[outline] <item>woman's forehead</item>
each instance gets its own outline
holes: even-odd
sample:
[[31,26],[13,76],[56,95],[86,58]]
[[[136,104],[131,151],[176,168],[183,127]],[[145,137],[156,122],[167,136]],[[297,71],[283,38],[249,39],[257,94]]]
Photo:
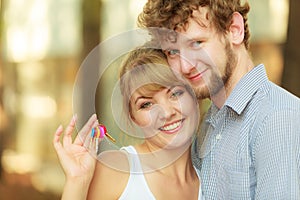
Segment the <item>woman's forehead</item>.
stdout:
[[132,94],[136,94],[140,95],[149,96],[153,95],[159,91],[164,90],[162,89],[170,88],[170,86],[158,84],[152,83],[154,84],[147,84],[132,90]]

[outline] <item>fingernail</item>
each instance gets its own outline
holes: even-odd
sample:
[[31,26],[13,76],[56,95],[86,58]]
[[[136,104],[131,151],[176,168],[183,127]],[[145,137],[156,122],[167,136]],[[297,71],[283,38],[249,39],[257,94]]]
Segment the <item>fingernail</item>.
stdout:
[[96,120],[97,119],[97,115],[96,114],[92,114],[91,117],[91,119]]
[[60,130],[64,129],[63,128],[62,124],[61,126],[60,124],[57,129],[57,131]]
[[73,117],[73,119],[77,119],[77,114],[74,114]]
[[74,114],[72,118],[72,121],[76,122],[77,120],[77,114]]

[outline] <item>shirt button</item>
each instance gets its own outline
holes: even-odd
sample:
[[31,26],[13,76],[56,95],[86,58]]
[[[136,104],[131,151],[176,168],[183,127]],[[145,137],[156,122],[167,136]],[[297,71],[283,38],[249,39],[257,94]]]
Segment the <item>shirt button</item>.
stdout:
[[220,140],[222,138],[221,134],[217,134],[216,137],[217,140]]

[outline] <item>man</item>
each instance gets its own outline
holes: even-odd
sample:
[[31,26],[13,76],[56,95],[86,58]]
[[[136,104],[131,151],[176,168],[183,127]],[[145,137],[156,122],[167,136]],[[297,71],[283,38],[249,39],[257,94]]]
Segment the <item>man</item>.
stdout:
[[246,18],[251,6],[246,2],[243,6],[239,0],[148,0],[138,19],[139,26],[148,28],[155,41],[159,43],[162,49],[166,54],[168,61],[174,71],[179,71],[192,85],[199,99],[209,98],[213,101],[204,120],[200,134],[205,134],[204,142],[200,139],[196,140],[193,149],[193,161],[201,170],[202,185],[205,199],[300,199],[300,99],[269,81],[263,64],[255,66],[249,54],[249,39],[250,35]]

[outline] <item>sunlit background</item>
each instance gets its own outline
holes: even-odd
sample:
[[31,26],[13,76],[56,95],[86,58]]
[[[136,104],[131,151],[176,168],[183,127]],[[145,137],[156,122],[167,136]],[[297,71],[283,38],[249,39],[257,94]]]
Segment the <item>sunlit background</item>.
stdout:
[[[68,0],[0,0],[0,114],[0,199],[59,199],[64,181],[64,175],[52,146],[53,133],[59,124],[66,125],[73,114],[72,103],[73,88],[77,71],[87,54],[102,41],[115,35],[136,28],[136,18],[146,0],[96,0],[92,1]],[[295,36],[300,34],[296,13],[299,6],[298,0],[249,0],[252,7],[249,17],[251,32],[251,47],[252,55],[256,64],[262,63],[266,65],[268,74],[271,80],[300,97],[299,66],[299,40]],[[105,76],[104,84],[99,88],[103,90],[101,97],[97,97],[97,112],[101,113],[101,121],[106,124],[112,134],[118,138],[117,129],[109,113],[110,107],[109,93],[105,94],[105,89],[113,85],[117,75],[108,71]]]

